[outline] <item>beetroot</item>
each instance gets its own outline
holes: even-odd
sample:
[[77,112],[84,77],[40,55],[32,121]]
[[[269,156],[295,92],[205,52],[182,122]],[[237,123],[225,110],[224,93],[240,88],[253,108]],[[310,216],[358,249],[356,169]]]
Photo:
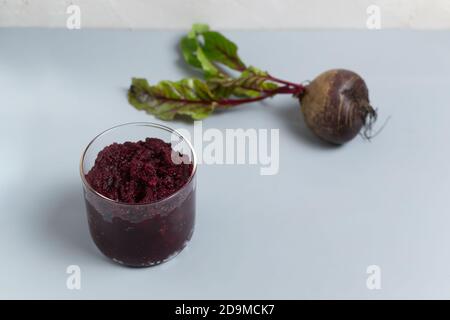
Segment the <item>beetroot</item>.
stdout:
[[326,141],[336,144],[342,144],[349,141],[355,137],[364,127],[369,128],[371,124],[376,118],[376,113],[369,103],[368,90],[364,80],[356,73],[348,70],[340,69],[325,71],[317,77],[308,85],[300,96],[301,109],[306,123],[311,130],[319,137]]

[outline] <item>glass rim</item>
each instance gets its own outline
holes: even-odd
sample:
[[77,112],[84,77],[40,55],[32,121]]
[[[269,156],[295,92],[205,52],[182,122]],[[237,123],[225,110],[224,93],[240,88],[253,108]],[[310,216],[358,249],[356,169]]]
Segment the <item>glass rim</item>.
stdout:
[[[138,206],[145,206],[157,204],[167,201],[173,198],[186,188],[190,184],[194,178],[196,173],[197,165],[197,159],[195,151],[190,141],[187,139],[180,133],[178,131],[167,126],[156,123],[150,122],[128,122],[111,127],[101,132],[94,137],[87,145],[82,153],[79,167],[81,179],[85,187],[90,191],[101,198],[109,202],[120,205],[137,207]],[[114,130],[126,126],[145,126],[160,129],[166,131],[170,133],[174,133],[184,141],[188,146],[192,154],[192,160],[193,166],[192,171],[186,183],[178,190],[172,194],[168,196],[158,200],[150,202],[142,203],[128,203],[112,199],[105,196],[95,190],[89,183],[86,179],[83,168],[85,157],[89,149],[94,142],[99,138]]]

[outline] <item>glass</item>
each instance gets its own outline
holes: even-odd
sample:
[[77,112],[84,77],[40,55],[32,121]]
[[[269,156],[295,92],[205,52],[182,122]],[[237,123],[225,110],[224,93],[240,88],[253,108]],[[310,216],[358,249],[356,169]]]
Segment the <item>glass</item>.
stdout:
[[[128,123],[114,127],[103,132],[93,139],[86,148],[81,159],[80,171],[83,187],[89,227],[91,236],[97,247],[104,255],[121,264],[134,267],[144,267],[156,265],[167,261],[178,254],[187,245],[193,234],[195,219],[196,159],[194,151],[190,143],[177,131],[161,125],[150,123]],[[149,138],[158,138],[166,142],[171,142],[173,149],[187,155],[183,160],[192,163],[192,172],[188,181],[182,188],[171,195],[158,201],[144,204],[130,204],[117,201],[108,198],[95,191],[89,184],[85,176],[93,166],[98,153],[107,146],[115,142],[122,143],[128,141],[135,142]]]

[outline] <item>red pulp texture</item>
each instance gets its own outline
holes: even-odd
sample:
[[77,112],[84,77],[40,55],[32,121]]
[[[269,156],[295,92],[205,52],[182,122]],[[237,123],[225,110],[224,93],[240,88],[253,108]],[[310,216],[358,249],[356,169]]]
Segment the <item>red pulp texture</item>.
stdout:
[[85,177],[88,183],[99,193],[110,199],[130,204],[149,203],[165,198],[179,190],[189,179],[193,168],[192,163],[175,164],[172,160],[172,149],[170,144],[155,138],[148,138],[144,141],[134,142],[126,142],[122,144],[115,143],[103,149],[98,155],[94,166]]
[[[181,251],[192,236],[195,219],[195,181],[190,180],[193,168],[192,163],[174,164],[171,156],[173,151],[170,144],[155,138],[148,138],[144,141],[119,143],[114,143],[100,151],[93,167],[86,176],[86,180],[95,191],[108,198],[120,202],[116,204],[86,190],[86,204],[91,235],[98,248],[108,257],[125,265],[138,267],[158,264]],[[158,202],[174,194],[183,187],[183,190],[166,200]]]

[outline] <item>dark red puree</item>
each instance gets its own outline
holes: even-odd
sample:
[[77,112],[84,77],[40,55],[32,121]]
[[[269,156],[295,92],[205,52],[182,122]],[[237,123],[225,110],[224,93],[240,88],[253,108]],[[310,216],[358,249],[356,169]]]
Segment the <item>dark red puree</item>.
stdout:
[[[195,217],[195,182],[190,180],[193,168],[193,163],[173,163],[172,156],[173,151],[171,144],[155,138],[148,138],[144,141],[117,143],[108,146],[99,152],[93,167],[85,177],[90,186],[100,194],[116,202],[109,201],[87,191],[86,201],[91,235],[99,249],[107,256],[118,262],[132,266],[147,266],[160,263],[181,251],[192,236]],[[177,159],[188,159],[184,155],[177,153]]]

